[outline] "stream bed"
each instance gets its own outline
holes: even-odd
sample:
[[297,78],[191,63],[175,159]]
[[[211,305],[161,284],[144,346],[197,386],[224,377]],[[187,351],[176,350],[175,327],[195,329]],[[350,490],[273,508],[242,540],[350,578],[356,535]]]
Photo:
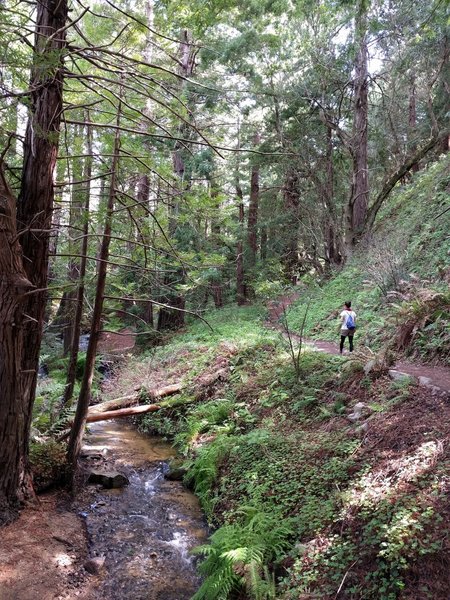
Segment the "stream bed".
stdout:
[[130,484],[121,489],[104,489],[100,486],[89,485],[81,494],[78,500],[78,512],[85,520],[89,542],[90,557],[104,557],[105,573],[95,592],[94,600],[189,600],[201,584],[195,566],[195,559],[189,554],[192,548],[206,541],[207,529],[196,497],[178,481],[169,481],[164,478],[167,462],[175,453],[172,447],[161,439],[140,434],[133,426],[122,420],[101,422],[92,425],[84,447],[85,459],[92,470],[119,471],[128,477]]

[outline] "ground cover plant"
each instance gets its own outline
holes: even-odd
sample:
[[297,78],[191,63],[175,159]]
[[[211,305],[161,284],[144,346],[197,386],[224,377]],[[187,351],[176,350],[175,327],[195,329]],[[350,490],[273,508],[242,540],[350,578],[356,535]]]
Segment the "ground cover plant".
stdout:
[[[197,550],[204,558],[201,568],[206,580],[196,596],[197,600],[242,597],[261,599],[334,598],[337,592],[344,598],[411,598],[416,580],[420,580],[422,598],[440,598],[446,580],[442,566],[450,559],[444,522],[449,510],[447,487],[448,450],[445,440],[450,431],[449,409],[445,402],[418,391],[412,380],[390,381],[385,363],[366,369],[374,355],[360,353],[348,359],[305,350],[301,357],[301,375],[298,382],[285,344],[277,332],[266,333],[261,324],[262,312],[244,309],[225,314],[220,336],[212,335],[203,323],[187,330],[182,341],[187,369],[183,372],[187,382],[200,377],[196,360],[208,355],[207,365],[217,364],[218,356],[233,347],[232,355],[227,355],[227,375],[202,401],[173,410],[169,415],[152,415],[141,420],[141,427],[169,435],[185,458],[186,482],[198,495],[213,531],[210,544]],[[354,423],[349,417],[358,401],[365,404],[363,416]],[[152,353],[153,368],[162,360],[170,352],[168,347]],[[427,570],[428,563],[441,572],[439,583],[435,582]],[[438,410],[443,417],[437,424],[433,416]]]

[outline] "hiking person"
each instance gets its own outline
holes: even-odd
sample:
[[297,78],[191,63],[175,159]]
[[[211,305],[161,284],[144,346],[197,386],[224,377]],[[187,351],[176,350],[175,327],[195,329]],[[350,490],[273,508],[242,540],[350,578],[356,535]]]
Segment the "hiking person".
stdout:
[[356,316],[355,312],[351,308],[351,301],[344,302],[344,310],[340,314],[341,322],[340,335],[341,333],[340,350],[340,354],[343,354],[344,344],[347,336],[349,340],[349,349],[352,353],[354,348],[353,343],[353,338],[356,327]]

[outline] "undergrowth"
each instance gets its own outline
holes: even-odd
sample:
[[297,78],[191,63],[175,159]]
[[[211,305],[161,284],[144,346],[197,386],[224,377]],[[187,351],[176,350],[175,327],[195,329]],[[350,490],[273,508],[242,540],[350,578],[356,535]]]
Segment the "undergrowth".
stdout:
[[[313,598],[335,598],[338,588],[343,598],[390,599],[407,597],[414,571],[422,569],[423,560],[433,560],[443,548],[445,534],[441,530],[446,509],[442,474],[437,473],[443,464],[436,437],[443,432],[429,426],[425,444],[399,453],[393,441],[388,451],[392,459],[384,468],[376,452],[367,449],[365,438],[382,423],[395,422],[417,393],[412,380],[391,382],[386,375],[390,359],[385,352],[360,351],[347,359],[308,351],[301,354],[299,379],[279,335],[266,336],[258,320],[262,311],[236,310],[221,317],[219,336],[212,335],[204,325],[196,324],[167,347],[152,354],[152,368],[157,368],[176,347],[187,388],[203,370],[213,370],[219,355],[226,356],[227,377],[200,401],[143,419],[144,427],[169,436],[185,459],[186,483],[196,492],[213,531],[210,542],[196,551],[203,559],[200,569],[205,579],[194,600],[224,600],[241,597],[257,600]],[[347,417],[359,401],[366,406],[361,422],[352,423]],[[398,435],[407,436],[409,424],[405,423]]]
[[[448,193],[450,182],[450,164],[448,155],[413,176],[413,181],[404,186],[398,186],[381,212],[370,240],[365,240],[345,267],[326,280],[309,288],[288,311],[289,326],[295,333],[300,331],[307,296],[312,298],[304,334],[310,338],[338,341],[340,324],[339,317],[344,302],[350,300],[357,315],[356,346],[365,345],[375,350],[392,343],[392,337],[402,337],[405,321],[412,322],[410,334],[396,348],[426,361],[436,360],[446,363],[448,359],[450,320],[450,307],[448,295],[448,285],[450,281],[449,250],[450,211],[448,211]],[[441,304],[434,308],[423,299],[441,293]],[[397,235],[401,222],[401,236]]]

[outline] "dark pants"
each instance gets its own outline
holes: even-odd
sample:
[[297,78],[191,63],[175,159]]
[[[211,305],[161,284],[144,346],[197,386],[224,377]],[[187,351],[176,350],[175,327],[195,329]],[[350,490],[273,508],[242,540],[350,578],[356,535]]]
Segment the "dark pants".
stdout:
[[353,346],[353,334],[348,334],[348,336],[341,335],[340,348],[340,352],[343,353],[344,343],[347,336],[349,340],[349,348],[350,352],[353,352],[354,347]]

